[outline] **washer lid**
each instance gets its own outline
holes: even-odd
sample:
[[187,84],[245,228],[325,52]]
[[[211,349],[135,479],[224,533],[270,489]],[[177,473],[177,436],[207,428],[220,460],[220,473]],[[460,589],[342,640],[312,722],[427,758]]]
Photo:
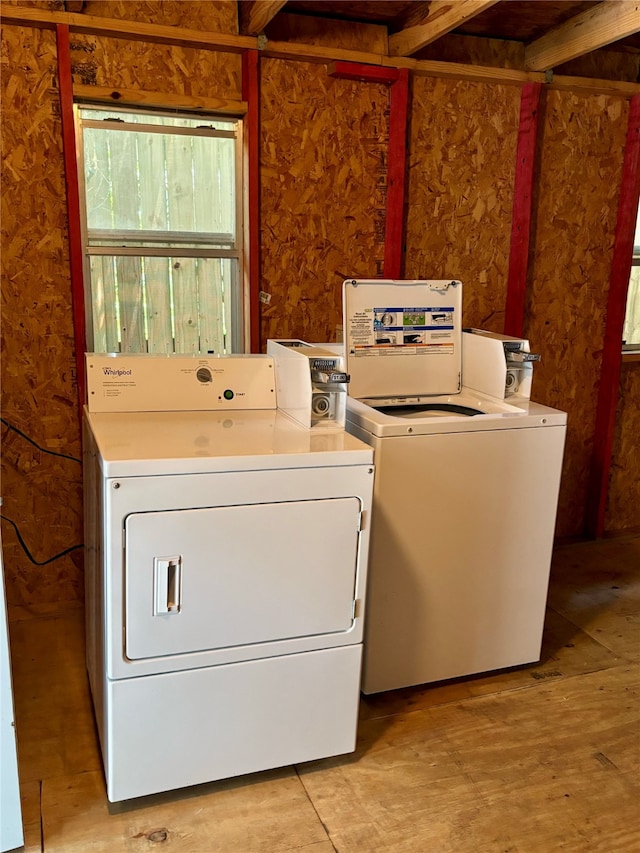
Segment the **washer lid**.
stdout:
[[[566,413],[525,400],[519,400],[517,406],[481,393],[464,386],[460,394],[411,400],[382,400],[348,398],[346,420],[353,434],[366,440],[372,435],[380,438],[410,436],[417,437],[435,434],[466,433],[496,430],[566,425]],[[423,404],[437,407],[424,409]]]
[[461,346],[462,282],[455,280],[365,280],[347,279],[343,285],[343,318],[347,367],[350,377],[349,395],[356,398],[371,397],[445,395],[458,393],[461,388]]

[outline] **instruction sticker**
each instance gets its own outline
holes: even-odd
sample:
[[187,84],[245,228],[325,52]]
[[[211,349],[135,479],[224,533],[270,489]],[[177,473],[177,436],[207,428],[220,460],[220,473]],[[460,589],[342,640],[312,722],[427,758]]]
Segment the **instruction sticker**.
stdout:
[[418,353],[443,355],[455,353],[453,340],[455,307],[384,307],[368,308],[354,313],[350,319],[350,341],[353,355],[360,356],[401,355],[414,355]]

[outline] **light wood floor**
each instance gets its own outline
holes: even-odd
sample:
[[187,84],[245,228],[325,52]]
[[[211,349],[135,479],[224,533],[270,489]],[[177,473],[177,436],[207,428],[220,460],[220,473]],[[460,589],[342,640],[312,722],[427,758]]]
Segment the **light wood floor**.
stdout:
[[174,853],[333,853],[405,852],[410,853],[622,853],[640,851],[640,537],[563,546],[555,552],[542,660],[539,665],[426,688],[410,689],[363,699],[357,751],[352,755],[221,782],[108,808],[83,659],[83,615],[81,607],[15,609],[10,612],[17,725],[27,851],[83,853],[170,850]]

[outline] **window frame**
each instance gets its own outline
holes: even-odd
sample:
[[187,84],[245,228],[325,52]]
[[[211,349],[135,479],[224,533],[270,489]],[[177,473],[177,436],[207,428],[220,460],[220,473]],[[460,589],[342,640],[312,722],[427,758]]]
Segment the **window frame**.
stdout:
[[[640,357],[640,341],[629,343],[622,341],[622,355],[630,360],[637,360],[636,357]],[[634,246],[630,269],[631,272],[636,267],[640,267],[640,246]],[[627,313],[625,304],[625,315],[623,329],[626,324],[626,319]],[[627,300],[628,302],[629,289],[628,287],[627,294]],[[640,294],[638,294],[638,298],[640,298]],[[634,358],[629,358],[631,356]]]
[[[635,267],[640,267],[640,204],[636,211],[635,229],[632,250],[629,279],[625,299],[625,308],[622,331],[624,335],[624,327],[626,327],[628,302],[631,283],[631,273]],[[640,341],[630,343],[626,343],[622,339],[621,346],[623,360],[628,361],[635,361],[640,359]],[[640,300],[640,291],[637,296]]]
[[[231,347],[227,353],[244,353],[250,350],[250,321],[249,302],[246,284],[245,225],[245,195],[244,120],[242,115],[192,112],[187,109],[180,110],[130,105],[125,106],[78,100],[73,106],[78,183],[86,337],[86,351],[94,351],[93,299],[91,273],[91,259],[98,256],[178,258],[230,258],[236,262],[236,271],[231,292]],[[220,245],[216,247],[196,247],[199,241],[193,239],[195,232],[94,229],[88,228],[83,132],[85,127],[105,128],[106,119],[82,117],[81,111],[94,110],[101,113],[113,111],[114,115],[129,114],[138,116],[158,115],[210,122],[234,123],[234,130],[226,130],[133,122],[114,121],[106,126],[111,130],[148,132],[181,136],[234,138],[235,198],[235,240],[231,239],[233,235],[199,232],[203,237]],[[174,243],[168,247],[153,246],[153,243]]]

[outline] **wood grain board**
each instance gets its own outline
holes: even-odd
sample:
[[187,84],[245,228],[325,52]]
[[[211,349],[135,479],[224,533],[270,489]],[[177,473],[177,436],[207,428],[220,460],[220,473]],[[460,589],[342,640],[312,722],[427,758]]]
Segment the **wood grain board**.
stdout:
[[92,16],[153,23],[166,26],[183,27],[189,29],[234,34],[238,33],[236,4],[218,0],[214,2],[163,2],[163,0],[105,0],[85,0],[83,7],[83,14]]
[[[640,623],[637,606],[640,599],[640,578],[637,570],[640,565],[640,538],[620,538],[557,548],[554,555],[549,600],[549,606],[558,613],[569,619],[603,647],[631,661],[640,662]],[[640,753],[635,758],[640,759]]]
[[[4,27],[2,35],[3,172],[2,197],[2,415],[8,424],[24,433],[25,438],[2,422],[3,514],[16,523],[35,560],[42,562],[82,540],[80,437],[76,382],[61,132],[57,94],[50,89],[56,74],[55,33]],[[11,525],[3,521],[3,539],[8,601],[16,604],[33,600],[70,600],[82,596],[82,555],[80,550],[46,566],[34,565],[26,556]],[[52,451],[72,458],[53,456]]]
[[521,90],[508,87],[422,78],[414,78],[408,173],[408,207],[406,233],[405,278],[454,278],[463,281],[463,324],[502,332],[503,328],[509,257],[509,245]]
[[616,420],[616,425],[610,474],[608,500],[605,517],[605,529],[611,532],[629,530],[640,528],[640,500],[638,496],[638,485],[634,460],[640,459],[640,372],[640,362],[631,362],[622,366]]
[[262,307],[262,344],[269,338],[298,337],[308,341],[335,341],[337,326],[341,324],[341,288],[344,278],[380,275],[384,252],[384,215],[386,199],[389,89],[387,85],[333,79],[322,65],[263,60],[261,65],[261,289],[270,295],[270,303]]
[[155,44],[142,41],[130,41],[99,36],[72,34],[70,47],[74,83],[127,90],[136,89],[154,91],[158,89],[158,81],[162,81],[162,88],[174,96],[185,95],[193,98],[214,96],[223,100],[241,101],[241,59],[240,55],[223,53],[183,46]]
[[303,769],[301,778],[340,853],[359,853],[364,850],[406,851],[437,850],[442,853],[473,853],[485,851],[525,850],[529,853],[547,853],[551,850],[635,851],[638,828],[637,754],[625,750],[626,737],[637,722],[637,667],[624,666],[572,680],[542,685],[538,689],[491,696],[371,722],[363,726],[358,749],[351,762],[328,761]]
[[628,104],[606,96],[586,99],[566,92],[545,92],[540,131],[541,136],[537,196],[534,201],[533,224],[535,237],[530,264],[525,325],[525,334],[543,360],[536,367],[533,383],[533,396],[537,401],[568,411],[568,428],[560,497],[557,531],[559,536],[579,535],[582,531],[600,375],[607,296],[615,230],[628,111]]

